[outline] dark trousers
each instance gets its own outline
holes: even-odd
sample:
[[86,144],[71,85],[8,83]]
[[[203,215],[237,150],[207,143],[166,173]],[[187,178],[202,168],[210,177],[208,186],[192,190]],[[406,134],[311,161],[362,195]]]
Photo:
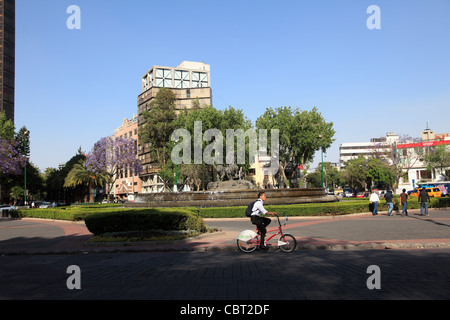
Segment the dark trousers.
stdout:
[[264,246],[264,242],[266,233],[267,232],[266,227],[271,223],[271,219],[257,216],[252,216],[251,219],[252,224],[256,225],[257,229],[259,230],[261,235],[260,246]]

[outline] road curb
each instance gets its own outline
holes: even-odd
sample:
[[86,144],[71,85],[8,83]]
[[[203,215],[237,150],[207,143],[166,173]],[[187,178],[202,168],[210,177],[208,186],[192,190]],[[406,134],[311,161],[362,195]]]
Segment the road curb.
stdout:
[[[167,252],[240,252],[236,246],[227,245],[229,246],[196,246],[190,247],[180,246],[154,247],[136,246],[132,247],[128,246],[118,247],[86,247],[82,249],[70,250],[41,250],[33,251],[29,250],[25,251],[0,252],[0,256],[47,255],[99,254],[110,253],[144,253]],[[403,249],[446,249],[450,248],[450,243],[437,242],[435,243],[421,243],[414,242],[410,243],[366,243],[354,244],[350,243],[330,244],[298,244],[295,251],[313,251],[320,250],[337,251],[360,250],[380,250]],[[275,247],[270,247],[268,251],[280,251]]]

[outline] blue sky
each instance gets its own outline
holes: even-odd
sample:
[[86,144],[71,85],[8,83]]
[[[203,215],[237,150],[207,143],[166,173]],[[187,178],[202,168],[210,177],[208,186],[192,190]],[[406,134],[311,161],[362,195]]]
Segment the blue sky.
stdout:
[[[137,112],[137,97],[141,92],[141,77],[154,65],[175,67],[185,60],[210,63],[214,108],[223,109],[229,106],[242,110],[253,123],[269,107],[289,106],[310,111],[315,105],[326,119],[334,123],[336,141],[326,154],[325,161],[338,162],[340,144],[346,142],[363,142],[390,132],[418,137],[428,121],[434,132],[450,132],[450,0],[397,0],[393,1],[371,0],[307,0],[254,1],[216,0],[165,1],[133,0],[128,1],[108,0],[17,0],[16,5],[16,92],[15,121],[17,129],[25,125],[31,132],[31,161],[42,170],[68,161],[80,148],[88,152],[96,141],[113,133],[114,129]],[[70,16],[66,11],[71,4],[81,8],[81,30],[69,30],[65,23]],[[381,13],[381,29],[369,30],[365,22],[371,15],[366,12],[369,5],[378,5]]]

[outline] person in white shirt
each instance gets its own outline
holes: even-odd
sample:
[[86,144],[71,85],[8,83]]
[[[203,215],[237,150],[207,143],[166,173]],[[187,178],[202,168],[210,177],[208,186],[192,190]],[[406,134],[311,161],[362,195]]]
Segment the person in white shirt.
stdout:
[[278,214],[274,212],[268,212],[264,207],[262,202],[266,200],[266,196],[264,192],[259,192],[258,196],[258,200],[254,203],[252,211],[251,220],[252,224],[256,225],[261,234],[260,243],[260,249],[267,250],[267,248],[264,243],[265,239],[266,231],[266,227],[271,223],[271,219],[263,217],[262,218],[260,214],[265,215],[267,214],[275,216]]
[[380,201],[379,197],[374,190],[372,193],[369,200],[373,205],[374,207],[372,215],[376,215],[378,214],[377,209],[378,204]]

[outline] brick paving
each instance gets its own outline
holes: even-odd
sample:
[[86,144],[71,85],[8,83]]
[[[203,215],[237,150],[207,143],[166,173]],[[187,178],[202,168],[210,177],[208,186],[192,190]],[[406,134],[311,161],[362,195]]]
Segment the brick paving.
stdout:
[[[64,255],[0,256],[0,299],[39,300],[238,300],[252,301],[291,300],[448,300],[450,296],[450,253],[450,249],[430,249],[426,250],[364,250],[342,251],[318,250],[297,251],[293,253],[268,252],[245,255],[238,252],[176,252],[116,253]],[[81,290],[69,290],[65,284],[69,276],[66,272],[70,265],[79,265]],[[366,286],[369,275],[366,268],[376,264],[380,269],[380,289],[371,290]]]
[[[326,217],[306,218],[290,217],[285,231],[295,236],[298,242],[297,250],[316,250],[320,249],[331,250],[384,249],[450,248],[450,210],[430,210],[430,217],[420,216],[417,210],[411,210],[408,217],[397,215],[391,217],[383,213],[378,216],[373,216],[369,213],[335,217]],[[222,231],[203,235],[188,240],[133,243],[107,243],[91,244],[87,242],[92,235],[83,223],[79,223],[32,219],[16,220],[0,220],[0,254],[10,255],[25,254],[61,254],[90,252],[94,253],[109,252],[201,251],[236,251],[236,237],[241,230],[254,228],[247,218],[243,219],[205,219],[207,225],[218,228]]]
[[[275,301],[318,300],[450,300],[450,210],[434,210],[427,218],[413,212],[407,217],[363,214],[332,218],[291,218],[286,229],[297,238],[299,245],[296,251],[288,254],[276,251],[243,254],[236,250],[235,238],[241,229],[252,228],[247,219],[207,219],[206,224],[222,228],[221,232],[200,236],[191,240],[136,244],[132,246],[117,244],[106,246],[87,246],[86,241],[92,236],[83,224],[29,219],[19,220],[0,220],[0,300],[149,300],[160,301],[179,300],[169,308],[174,316],[185,303],[196,301],[200,304],[206,301],[234,301],[253,302],[268,301],[272,308],[278,305]],[[69,276],[67,268],[73,265],[79,266],[81,274],[81,290],[69,290],[66,283]],[[367,288],[368,266],[379,266],[381,290]],[[295,303],[286,306],[295,308]]]

